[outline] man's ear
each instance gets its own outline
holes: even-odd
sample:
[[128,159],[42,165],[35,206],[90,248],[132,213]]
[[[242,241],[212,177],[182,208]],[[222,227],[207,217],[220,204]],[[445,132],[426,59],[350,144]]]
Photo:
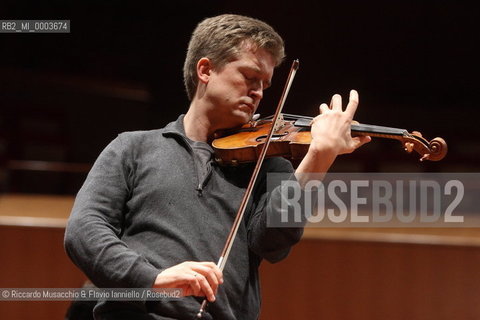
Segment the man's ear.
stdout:
[[204,83],[208,83],[211,73],[213,66],[209,58],[203,57],[197,63],[197,69],[196,67],[197,72],[197,76],[200,82]]

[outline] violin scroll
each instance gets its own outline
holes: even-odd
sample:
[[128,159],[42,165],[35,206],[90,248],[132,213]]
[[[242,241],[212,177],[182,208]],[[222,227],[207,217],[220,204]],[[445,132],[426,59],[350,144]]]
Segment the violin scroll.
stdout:
[[446,142],[443,138],[437,137],[429,141],[424,138],[421,133],[417,131],[414,131],[411,133],[406,132],[402,138],[402,142],[404,146],[406,152],[410,153],[413,151],[415,151],[421,155],[420,161],[428,160],[431,161],[438,161],[443,159],[447,153],[448,149]]
[[444,139],[440,137],[436,137],[430,141],[429,145],[431,152],[429,158],[429,160],[434,161],[438,161],[444,158],[447,153],[448,148],[446,143]]

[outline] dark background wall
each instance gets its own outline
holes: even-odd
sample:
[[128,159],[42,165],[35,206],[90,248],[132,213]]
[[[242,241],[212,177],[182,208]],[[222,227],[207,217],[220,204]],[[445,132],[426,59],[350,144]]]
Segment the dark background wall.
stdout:
[[[255,1],[179,1],[175,2],[121,1],[51,1],[47,3],[34,1],[1,1],[0,6],[0,19],[71,19],[71,34],[0,34],[0,189],[5,192],[75,193],[83,180],[88,167],[106,144],[120,132],[161,127],[188,109],[188,103],[183,87],[181,70],[189,37],[196,24],[205,17],[228,12],[248,15],[268,21],[286,40],[287,60],[277,71],[272,88],[267,91],[261,110],[263,115],[269,115],[276,105],[292,59],[299,58],[302,64],[285,107],[285,112],[314,116],[321,101],[326,103],[335,92],[347,97],[351,88],[359,90],[361,103],[355,118],[361,122],[421,131],[427,138],[443,137],[449,145],[449,155],[439,163],[418,163],[418,155],[406,155],[398,142],[376,140],[352,155],[339,157],[333,171],[435,171],[450,172],[479,170],[477,133],[478,69],[476,46],[478,42],[477,14],[472,5],[454,1],[296,1],[274,3]],[[45,161],[43,168],[33,166],[30,160]]]

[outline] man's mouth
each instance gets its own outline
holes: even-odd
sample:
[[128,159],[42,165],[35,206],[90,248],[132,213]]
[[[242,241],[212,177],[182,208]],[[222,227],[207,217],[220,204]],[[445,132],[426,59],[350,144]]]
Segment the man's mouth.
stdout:
[[249,108],[251,113],[253,114],[255,111],[255,106],[253,105],[254,104],[246,103],[241,104]]

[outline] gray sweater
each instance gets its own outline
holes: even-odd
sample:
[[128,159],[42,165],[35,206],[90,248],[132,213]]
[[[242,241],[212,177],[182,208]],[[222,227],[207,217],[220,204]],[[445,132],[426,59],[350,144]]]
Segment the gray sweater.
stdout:
[[[65,237],[65,247],[69,256],[94,284],[100,287],[141,288],[151,288],[156,277],[162,270],[185,261],[208,261],[217,262],[254,166],[220,167],[211,159],[203,170],[199,170],[199,158],[195,156],[191,141],[186,138],[183,126],[183,117],[158,130],[123,133],[110,143],[99,156],[77,196],[67,227]],[[224,271],[224,284],[219,287],[215,303],[209,305],[208,314],[215,319],[257,319],[260,307],[260,294],[258,268],[262,258],[274,263],[286,257],[292,245],[300,239],[303,228],[266,228],[266,214],[275,215],[279,208],[281,192],[279,187],[269,193],[266,189],[266,172],[293,172],[290,162],[281,158],[270,158],[264,163],[252,197],[239,230]],[[203,299],[195,297],[185,297],[177,300],[168,300],[137,302],[100,301],[95,308],[96,319],[193,319]]]

